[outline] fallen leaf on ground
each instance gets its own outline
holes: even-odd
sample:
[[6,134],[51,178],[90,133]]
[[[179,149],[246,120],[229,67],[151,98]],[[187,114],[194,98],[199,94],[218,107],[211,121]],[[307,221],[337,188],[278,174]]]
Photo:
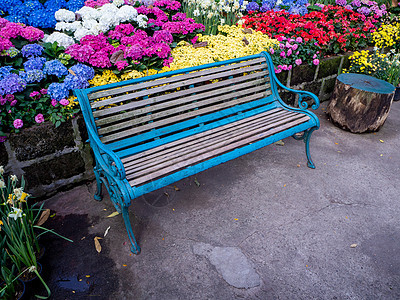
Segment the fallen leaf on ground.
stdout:
[[119,215],[119,213],[120,212],[116,211],[107,216],[107,218],[109,218]]
[[300,167],[300,164],[297,164],[297,167]]
[[104,235],[105,238],[106,236],[107,235],[109,231],[111,226],[108,226],[108,227],[105,232]]
[[175,191],[179,191],[180,189],[176,186],[174,186]]
[[123,263],[123,267],[126,267],[128,265],[124,264]]
[[200,184],[198,180],[196,179],[198,178],[194,178],[195,185],[196,184],[199,188]]
[[357,246],[357,244],[351,244],[350,247],[352,248],[356,248]]
[[37,226],[39,226],[43,225],[50,216],[50,209],[45,209],[41,214],[39,219],[37,223]]
[[56,216],[56,213],[52,213],[54,214],[50,215],[50,218],[52,218]]
[[91,277],[91,275],[87,275],[84,277],[89,278]]
[[94,238],[95,246],[95,247],[98,253],[100,253],[102,249],[100,244],[99,239],[103,239],[100,237],[96,237]]
[[273,144],[277,145],[284,146],[284,142],[281,140],[277,141]]
[[384,141],[380,139],[379,141],[382,143],[384,143]]

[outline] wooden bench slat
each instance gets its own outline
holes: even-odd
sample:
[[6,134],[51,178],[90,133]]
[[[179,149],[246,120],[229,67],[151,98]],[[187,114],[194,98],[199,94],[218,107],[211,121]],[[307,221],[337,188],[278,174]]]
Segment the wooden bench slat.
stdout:
[[[175,171],[221,154],[231,150],[267,137],[295,126],[308,121],[311,117],[304,115],[293,116],[294,120],[287,122],[288,120],[275,123],[263,128],[247,134],[245,136],[236,138],[237,141],[224,141],[218,144],[214,144],[212,148],[213,150],[206,148],[189,154],[185,156],[182,156],[178,159],[169,161],[168,164],[164,163],[157,166],[157,169],[151,168],[145,171],[127,175],[127,180],[131,186],[137,186],[144,183],[165,175]],[[161,165],[165,168],[160,169]],[[149,174],[152,170],[154,172]],[[141,174],[145,176],[140,176]]]
[[127,167],[133,164],[138,160],[142,159],[155,153],[160,152],[173,147],[183,145],[194,140],[198,140],[213,134],[217,134],[223,130],[230,129],[239,128],[239,126],[242,126],[261,118],[267,117],[272,114],[278,114],[286,111],[281,108],[275,108],[253,116],[229,123],[228,124],[211,129],[182,138],[172,142],[166,143],[161,145],[138,153],[121,159],[122,163]]
[[[207,107],[183,114],[158,121],[147,124],[142,126],[133,128],[108,135],[104,136],[100,138],[103,143],[105,143],[116,140],[155,128],[167,125],[173,123],[185,120],[186,119],[192,118],[200,115],[217,111],[237,105],[260,99],[264,98],[268,95],[265,91],[264,93],[259,93],[249,96],[222,103],[211,107]],[[119,126],[114,127],[110,130],[121,130],[122,127],[120,123]],[[103,131],[108,131],[111,126],[102,130],[100,127],[99,134],[103,134]]]
[[[206,75],[202,77],[188,80],[181,80],[175,83],[166,85],[161,85],[156,81],[153,88],[141,90],[134,93],[125,94],[107,99],[102,100],[91,103],[92,109],[113,104],[117,104],[132,100],[134,94],[134,98],[147,97],[153,94],[164,93],[168,91],[175,92],[176,89],[180,88],[189,87],[198,83],[210,81],[241,74],[262,70],[268,74],[268,71],[264,71],[268,67],[265,65],[259,65],[251,67],[245,68],[210,75]],[[186,94],[191,92],[190,88],[184,91]],[[258,74],[261,72],[256,72],[254,74]],[[185,75],[179,75],[183,77]],[[247,74],[242,76],[248,76]],[[223,80],[229,80],[228,78]]]
[[[163,103],[153,107],[149,106],[140,110],[136,110],[99,120],[96,120],[96,125],[102,127],[98,130],[100,134],[104,134],[127,127],[133,126],[150,121],[154,121],[163,117],[173,116],[179,113],[194,109],[198,109],[205,106],[214,105],[223,101],[241,97],[265,91],[266,95],[268,94],[268,90],[266,90],[264,86],[258,86],[238,91],[234,90],[234,86],[232,85],[230,93],[227,92],[217,97],[210,97],[204,100],[201,98],[197,101],[188,101],[185,99],[179,99],[175,101],[176,105],[169,105],[172,103]],[[119,122],[116,126],[115,124],[107,125],[110,123],[114,123]],[[130,121],[123,121],[127,119]]]
[[130,161],[129,164],[124,164],[125,169],[127,174],[134,173],[160,164],[180,157],[186,154],[206,147],[210,149],[212,145],[219,143],[224,140],[228,140],[255,130],[266,126],[281,120],[288,120],[289,117],[296,115],[296,112],[282,111],[281,113],[255,120],[251,122],[228,129],[220,131],[219,134],[211,134],[184,144],[179,145],[151,155],[142,156],[142,159],[134,161]]
[[[102,117],[124,111],[135,109],[141,107],[149,106],[151,108],[155,104],[163,102],[171,103],[174,99],[181,99],[185,96],[189,99],[194,99],[196,93],[200,99],[214,93],[216,95],[222,93],[233,84],[239,89],[250,82],[247,80],[256,80],[262,78],[266,89],[270,88],[269,80],[263,76],[268,74],[264,71],[263,71],[258,73],[254,73],[236,78],[226,80],[191,88],[191,89],[179,91],[173,93],[152,97],[146,98],[146,99],[129,102],[118,106],[93,111],[93,116],[100,119]],[[169,102],[166,100],[173,100]],[[186,95],[190,94],[190,96]]]
[[130,92],[134,90],[140,90],[145,89],[151,87],[155,85],[161,85],[203,76],[208,74],[219,73],[234,69],[240,68],[257,64],[262,64],[266,66],[266,61],[264,57],[260,57],[262,58],[257,58],[238,63],[231,64],[224,66],[216,67],[212,67],[199,71],[192,72],[187,74],[174,76],[168,76],[168,74],[164,74],[167,76],[154,80],[147,80],[147,81],[135,84],[132,84],[120,87],[92,93],[87,96],[91,100],[105,97],[127,92]]

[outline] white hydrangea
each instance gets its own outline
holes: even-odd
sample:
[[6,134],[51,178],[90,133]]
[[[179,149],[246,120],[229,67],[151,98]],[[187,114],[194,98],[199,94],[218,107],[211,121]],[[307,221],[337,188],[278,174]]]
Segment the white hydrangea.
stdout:
[[92,19],[88,19],[88,20],[83,21],[81,25],[82,25],[82,27],[87,29],[90,30],[94,27],[98,26],[98,22],[96,20]]
[[75,13],[71,11],[65,9],[61,9],[55,12],[55,18],[57,21],[70,22],[74,22],[75,20]]
[[52,43],[57,42],[59,46],[62,46],[66,48],[71,45],[75,43],[75,39],[63,33],[59,32],[54,32],[50,35],[48,35],[43,38],[44,42]]
[[139,27],[143,28],[147,28],[147,24],[148,20],[147,16],[142,14],[139,14],[137,17],[137,22]]
[[55,29],[57,31],[67,31],[74,32],[79,28],[82,26],[80,21],[76,21],[71,23],[61,22],[57,23]]
[[87,35],[90,35],[91,34],[89,30],[85,28],[81,27],[79,28],[75,31],[74,36],[76,40],[80,41],[80,39]]
[[114,4],[110,3],[108,3],[99,8],[98,10],[102,16],[105,14],[117,14],[119,10]]
[[123,0],[115,0],[112,2],[115,6],[119,7],[125,4],[125,1]]
[[79,14],[81,16],[82,20],[94,19],[97,20],[99,19],[101,15],[100,11],[91,7],[85,6],[84,6],[75,13]]
[[110,28],[119,24],[119,19],[116,14],[103,14],[99,20],[99,25],[104,28],[108,28],[107,29],[106,31],[110,29]]
[[129,5],[124,5],[119,9],[117,13],[117,17],[118,17],[120,22],[133,21],[135,20],[138,14],[137,10],[133,7]]

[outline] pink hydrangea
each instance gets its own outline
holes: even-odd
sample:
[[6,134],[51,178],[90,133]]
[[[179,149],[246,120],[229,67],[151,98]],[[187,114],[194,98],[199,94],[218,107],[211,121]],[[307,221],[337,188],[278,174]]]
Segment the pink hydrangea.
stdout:
[[43,114],[37,114],[35,117],[35,122],[39,124],[44,122],[44,118]]
[[28,27],[23,28],[21,32],[21,36],[26,39],[32,42],[35,41],[37,41],[43,39],[44,35],[44,32],[41,30],[37,28],[30,26],[26,26]]
[[34,97],[38,96],[38,100],[41,96],[40,92],[36,91],[33,91],[32,94],[31,92],[29,96],[32,98],[36,98]]
[[115,66],[119,69],[117,70],[121,70],[130,65],[129,64],[126,60],[120,60],[122,61],[117,61],[115,64]]
[[0,36],[0,52],[4,50],[8,50],[11,47],[13,47],[13,45],[11,41],[7,38],[4,38]]
[[23,127],[23,121],[20,119],[15,119],[13,123],[14,128],[18,129]]
[[65,99],[62,99],[58,102],[62,105],[65,106],[69,105],[69,100]]

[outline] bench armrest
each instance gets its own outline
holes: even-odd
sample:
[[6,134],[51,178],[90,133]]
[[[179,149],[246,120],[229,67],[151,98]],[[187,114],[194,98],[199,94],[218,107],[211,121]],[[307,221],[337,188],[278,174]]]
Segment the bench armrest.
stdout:
[[[276,83],[282,88],[288,91],[298,94],[299,96],[298,104],[300,109],[304,110],[308,108],[308,104],[306,100],[304,98],[308,97],[312,99],[314,103],[312,104],[311,108],[315,110],[319,107],[320,103],[318,97],[314,94],[310,92],[292,89],[285,86],[279,81],[274,71],[274,67],[270,54],[264,51],[261,53],[266,57],[267,63],[269,67],[270,75],[272,77],[272,81]],[[272,88],[274,89],[277,94],[277,87],[273,84]],[[279,97],[279,101],[284,102],[280,99]]]
[[90,143],[97,161],[105,172],[121,180],[123,180],[126,176],[125,170],[123,165],[119,157],[103,143],[100,140],[92,126],[86,122],[86,125],[89,136]]
[[274,73],[275,81],[281,88],[282,88],[288,91],[295,93],[299,95],[298,104],[300,109],[306,109],[308,108],[308,104],[306,99],[303,99],[308,97],[312,99],[314,103],[310,107],[315,110],[319,107],[320,103],[318,97],[314,94],[310,92],[292,89],[285,86],[276,78],[275,74]]

